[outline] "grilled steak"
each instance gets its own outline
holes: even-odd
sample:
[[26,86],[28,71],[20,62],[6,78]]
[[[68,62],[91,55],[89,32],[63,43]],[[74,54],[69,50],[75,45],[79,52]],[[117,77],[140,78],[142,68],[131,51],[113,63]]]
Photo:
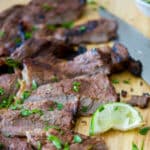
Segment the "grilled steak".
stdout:
[[117,23],[115,21],[102,18],[98,20],[93,20],[81,25],[69,30],[65,30],[64,33],[62,31],[62,35],[59,35],[59,33],[56,33],[55,38],[59,38],[66,39],[67,42],[73,44],[77,45],[81,43],[100,43],[107,42],[112,39],[117,37]]
[[0,114],[1,121],[0,124],[0,131],[4,134],[8,134],[12,136],[16,136],[16,135],[20,136],[24,136],[26,131],[31,131],[34,129],[42,129],[47,125],[57,125],[64,128],[70,129],[73,127],[74,121],[74,117],[76,114],[77,109],[78,105],[78,98],[73,95],[69,95],[63,96],[63,94],[60,98],[60,100],[62,96],[62,101],[58,103],[51,100],[51,101],[46,100],[26,103],[26,104],[15,106],[15,108],[13,109],[17,109],[19,110],[10,110],[10,109],[6,112]]
[[17,89],[16,85],[18,78],[19,77],[15,74],[3,74],[5,75],[1,75],[0,78],[0,90],[1,88],[0,97],[0,102],[1,102],[9,97],[9,96],[14,95],[16,94],[18,87]]
[[[54,129],[50,129],[50,130],[46,132],[44,131],[37,131],[35,130],[31,132],[27,132],[27,137],[29,142],[36,148],[38,147],[37,143],[40,143],[41,145],[42,150],[55,150],[57,149],[55,143],[54,145],[53,139],[51,142],[50,137],[54,137],[60,140],[60,145],[61,149],[66,148],[70,149],[71,150],[90,150],[88,149],[95,150],[107,150],[107,147],[104,142],[102,138],[101,137],[97,138],[93,138],[81,135],[76,133],[72,131],[60,129],[58,130]],[[75,137],[77,137],[82,140],[81,141],[77,141],[76,142]]]
[[129,101],[127,101],[127,103],[133,106],[136,106],[142,108],[147,108],[150,100],[150,96],[148,95],[142,94],[144,95],[140,96],[133,95]]
[[[110,82],[107,76],[102,74],[98,74],[96,75],[88,76],[83,76],[71,79],[67,79],[60,81],[62,82],[48,84],[41,86],[35,91],[31,94],[31,95],[26,101],[27,103],[31,101],[41,101],[45,99],[50,100],[56,100],[57,98],[57,96],[64,94],[72,94],[79,95],[80,99],[80,107],[78,110],[80,115],[88,115],[93,113],[100,104],[109,102],[116,101],[117,99],[117,95],[114,88]],[[83,108],[86,108],[86,111],[83,111]]]
[[13,137],[15,138],[7,137],[6,137],[1,134],[0,135],[0,149],[3,150],[33,150],[33,149],[30,144],[28,144],[25,138],[21,138]]

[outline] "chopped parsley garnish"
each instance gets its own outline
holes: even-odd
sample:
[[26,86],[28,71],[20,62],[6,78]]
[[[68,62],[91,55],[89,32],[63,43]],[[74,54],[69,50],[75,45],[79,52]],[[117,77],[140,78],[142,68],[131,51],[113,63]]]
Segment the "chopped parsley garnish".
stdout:
[[0,89],[0,96],[4,95],[4,93],[5,93],[3,88],[1,86]]
[[63,145],[62,141],[57,137],[53,135],[48,135],[47,140],[53,143],[54,146],[58,149],[62,149]]
[[128,84],[130,84],[130,81],[128,80],[124,80],[123,83]]
[[29,91],[24,91],[22,95],[22,100],[24,100],[28,98],[30,96],[31,92]]
[[8,66],[12,67],[17,68],[20,66],[20,63],[15,60],[11,58],[7,58],[5,62]]
[[42,150],[42,145],[40,141],[37,141],[37,150]]
[[69,144],[67,143],[65,143],[64,146],[63,150],[70,150]]
[[112,82],[114,84],[119,84],[119,80],[115,79],[113,79]]
[[76,81],[74,82],[73,83],[73,91],[75,92],[79,92],[81,83]]
[[88,106],[82,106],[81,111],[83,112],[87,112],[88,110]]
[[25,36],[24,34],[25,40],[31,39],[29,38],[32,38],[33,34],[32,36],[32,32],[25,32]]
[[20,113],[22,115],[20,116],[27,117],[31,115],[36,114],[43,115],[43,111],[39,109],[31,109],[33,110],[26,109],[22,109]]
[[20,82],[18,80],[15,85],[15,86],[18,90],[20,87]]
[[22,42],[21,38],[20,37],[16,37],[18,38],[15,38],[15,41],[16,45],[20,45]]
[[62,110],[64,106],[62,103],[56,103],[56,106],[58,110]]
[[54,31],[58,28],[54,25],[48,24],[46,26],[48,30],[50,30]]
[[70,22],[64,22],[62,25],[63,28],[70,29],[74,27],[74,22],[72,21],[68,21]]
[[11,110],[19,110],[23,108],[21,104],[17,104],[16,102],[16,104],[12,104],[10,107]]
[[99,112],[102,112],[105,108],[102,104],[99,109]]
[[1,31],[0,32],[0,38],[3,38],[5,34],[5,32]]
[[81,143],[82,142],[82,138],[78,135],[74,135],[73,141],[75,142],[73,143]]
[[0,108],[9,108],[11,104],[12,104],[14,100],[14,96],[10,96],[7,98],[2,99],[2,101],[0,103]]
[[32,82],[32,90],[36,90],[38,87],[38,85],[36,81],[34,79]]
[[54,82],[58,82],[59,80],[57,76],[55,74],[53,77],[52,75],[51,81]]
[[49,110],[50,111],[54,111],[54,107],[50,107]]
[[53,125],[53,126],[46,125],[44,129],[46,131],[50,130],[48,129],[53,129],[60,130],[60,127],[56,126]]
[[86,31],[87,27],[86,29],[86,26],[82,26],[78,29],[82,32]]
[[150,126],[146,127],[144,127],[139,130],[139,132],[141,135],[145,135],[149,132],[147,131],[150,131]]
[[49,11],[53,9],[53,7],[46,3],[45,2],[42,6],[42,7],[45,11]]

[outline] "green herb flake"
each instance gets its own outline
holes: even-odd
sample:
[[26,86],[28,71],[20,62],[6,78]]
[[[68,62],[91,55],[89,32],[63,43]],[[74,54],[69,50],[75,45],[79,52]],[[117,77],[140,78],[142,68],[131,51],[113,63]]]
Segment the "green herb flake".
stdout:
[[112,82],[114,84],[119,84],[119,80],[115,79],[113,79]]
[[103,10],[107,9],[103,6],[98,7],[101,9],[99,10]]
[[20,37],[16,37],[18,38],[14,38],[16,39],[14,40],[17,45],[19,45],[23,42],[22,41]]
[[40,109],[33,109],[31,110],[32,114],[39,114],[40,116],[43,115],[43,111]]
[[73,141],[75,142],[73,143],[81,143],[82,142],[82,138],[78,135],[74,135]]
[[49,110],[50,111],[54,111],[54,107],[50,107]]
[[92,5],[96,5],[98,3],[94,0],[87,0],[87,3]]
[[12,104],[10,107],[11,110],[18,110],[22,109],[22,105],[18,104]]
[[20,113],[22,115],[20,116],[27,117],[29,116],[32,115],[32,111],[28,109],[22,109]]
[[5,60],[6,65],[7,65],[14,68],[18,68],[20,65],[21,64],[17,61],[11,58],[6,58],[6,62]]
[[51,81],[54,82],[58,82],[59,80],[57,76],[55,75],[51,77]]
[[102,104],[99,109],[99,112],[102,112],[105,108]]
[[5,32],[1,31],[0,32],[0,38],[3,38],[5,34]]
[[61,140],[57,137],[53,135],[48,135],[47,140],[53,143],[54,146],[58,149],[62,149],[63,145]]
[[62,103],[56,103],[56,106],[58,110],[62,110],[64,106]]
[[130,84],[130,81],[128,80],[124,80],[123,83],[126,84]]
[[32,82],[32,90],[36,90],[38,87],[38,85],[36,81],[34,79]]
[[88,106],[82,106],[81,111],[83,112],[87,112],[88,110]]
[[139,132],[141,135],[145,135],[149,132],[147,131],[150,131],[150,126],[146,127],[144,127],[139,130]]
[[32,32],[25,32],[25,40],[27,40],[31,38],[32,38],[33,34],[32,36]]
[[53,7],[46,3],[45,2],[42,6],[42,7],[45,11],[49,11],[53,9]]
[[86,29],[86,26],[82,26],[78,29],[82,32],[86,31],[87,27]]
[[55,31],[57,28],[55,25],[47,24],[46,27],[49,31],[50,30]]
[[46,125],[44,129],[46,131],[50,130],[48,129],[53,129],[60,130],[60,127],[56,126],[53,125],[53,126]]
[[72,21],[68,21],[70,22],[64,22],[62,25],[63,28],[70,29],[74,27],[74,22]]
[[63,150],[70,150],[69,144],[67,143],[65,143],[64,146]]
[[22,95],[22,99],[24,100],[28,98],[31,94],[31,92],[29,91],[24,91]]
[[73,82],[73,91],[75,92],[79,92],[80,87],[81,83],[79,82],[75,82],[77,81]]
[[40,141],[37,141],[37,150],[42,150],[42,145]]
[[4,95],[4,93],[5,93],[3,88],[1,86],[0,89],[0,96]]
[[2,99],[2,101],[0,103],[0,108],[9,108],[11,104],[12,104],[14,100],[14,96],[10,96],[7,98]]
[[116,111],[120,108],[117,106],[115,108],[114,106],[114,111]]
[[18,80],[15,85],[15,86],[18,90],[20,87],[20,82]]
[[132,145],[132,150],[139,150],[138,146],[133,142]]

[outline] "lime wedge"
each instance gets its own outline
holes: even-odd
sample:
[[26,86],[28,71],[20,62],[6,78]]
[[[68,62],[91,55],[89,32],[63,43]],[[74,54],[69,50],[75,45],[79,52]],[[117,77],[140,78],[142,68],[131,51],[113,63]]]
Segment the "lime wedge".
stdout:
[[115,129],[124,131],[129,130],[140,127],[142,124],[143,126],[143,119],[139,112],[133,107],[127,104],[123,103],[110,103],[102,105],[101,105],[96,111],[93,115],[91,120],[90,129],[90,135],[94,135],[96,134],[103,133],[111,129]]

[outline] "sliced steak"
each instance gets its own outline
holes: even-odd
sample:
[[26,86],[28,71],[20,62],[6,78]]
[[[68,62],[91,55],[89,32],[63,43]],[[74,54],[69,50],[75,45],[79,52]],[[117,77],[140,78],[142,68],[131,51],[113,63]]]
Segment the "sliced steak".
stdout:
[[150,101],[150,96],[148,95],[142,94],[144,95],[140,96],[133,95],[129,101],[127,101],[127,103],[133,106],[136,106],[142,108],[147,108]]
[[6,137],[1,134],[0,135],[0,145],[1,143],[0,149],[3,150],[33,150],[32,146],[28,143],[27,144],[27,140],[25,138],[21,138],[13,137],[15,138],[7,137]]
[[[27,137],[29,142],[36,148],[37,148],[37,143],[40,143],[41,145],[42,150],[57,150],[56,146],[54,145],[52,141],[48,140],[48,137],[52,136],[60,140],[61,149],[65,148],[66,147],[71,150],[90,150],[88,149],[95,150],[107,150],[107,147],[105,143],[101,137],[97,138],[93,138],[81,135],[81,134],[76,133],[72,131],[60,129],[61,130],[51,129],[50,130],[46,132],[44,131],[37,131],[35,130],[31,132],[27,132]],[[74,141],[74,137],[77,136],[82,139],[80,140],[82,141],[78,142]]]
[[117,37],[117,24],[114,20],[110,20],[103,18],[102,18],[98,20],[93,20],[69,30],[65,30],[63,34],[61,35],[58,34],[60,33],[56,33],[55,37],[57,38],[57,37],[61,38],[66,39],[67,42],[73,44],[77,45],[83,43],[99,43],[108,42],[108,41],[113,39]]
[[12,136],[25,136],[26,131],[31,131],[34,129],[42,129],[47,125],[57,125],[64,128],[69,129],[73,127],[77,110],[78,104],[78,99],[76,96],[72,95],[67,95],[65,96],[63,95],[59,98],[63,100],[59,103],[56,102],[51,100],[51,101],[46,100],[42,101],[31,102],[21,105],[23,106],[18,106],[17,110],[10,110],[10,109],[6,112],[0,114],[1,121],[0,124],[0,131],[4,134],[8,134]]
[[[58,96],[62,94],[72,94],[79,95],[80,99],[80,103],[79,114],[82,115],[87,115],[91,114],[95,111],[97,107],[103,103],[117,101],[117,95],[114,88],[106,75],[100,74],[96,74],[98,75],[87,76],[83,76],[71,79],[67,79],[63,80],[60,82],[56,83],[48,84],[41,86],[35,91],[31,94],[31,95],[26,101],[27,103],[31,101],[41,101],[45,99],[50,100],[56,99],[57,97]],[[83,110],[83,108],[86,108],[86,111]]]
[[5,75],[1,75],[0,78],[0,90],[1,88],[0,97],[0,102],[1,102],[6,99],[10,96],[11,96],[15,95],[18,89],[18,87],[16,86],[18,79],[18,75],[14,74],[3,74]]
[[33,24],[46,24],[44,23],[59,25],[68,22],[73,21],[80,17],[83,12],[84,9],[86,4],[86,0],[71,0],[73,1],[68,0],[64,0],[62,4],[62,1],[60,0],[55,1],[51,0],[32,0],[28,5],[26,8],[26,13],[25,17],[29,17],[30,21],[33,22],[35,23]]

